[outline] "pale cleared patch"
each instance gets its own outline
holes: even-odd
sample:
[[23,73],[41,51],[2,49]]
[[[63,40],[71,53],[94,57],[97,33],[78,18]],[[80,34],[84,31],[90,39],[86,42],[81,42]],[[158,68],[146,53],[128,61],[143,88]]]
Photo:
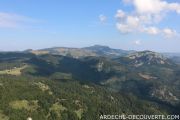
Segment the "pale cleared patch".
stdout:
[[33,83],[36,85],[40,88],[43,92],[48,91],[49,95],[52,95],[53,94],[48,85],[45,84],[41,82],[37,82],[39,83]]
[[134,65],[135,67],[139,67],[143,65],[144,63],[142,61],[141,63],[135,64]]
[[90,89],[88,88],[92,88],[91,87],[87,85],[83,85],[83,88]]
[[0,71],[0,75],[5,74],[14,75],[18,76],[21,75],[21,71],[29,66],[27,65],[23,65],[25,66],[19,67],[20,68],[15,67],[11,69],[5,70]]
[[163,101],[164,101],[174,104],[174,103],[178,103],[179,99],[178,100],[177,96],[174,95],[167,87],[168,86],[160,86],[160,87],[151,91],[151,95],[152,97],[156,97]]
[[83,111],[84,111],[81,107],[80,109],[75,111],[75,112],[80,120],[82,117]]
[[84,111],[83,106],[82,108],[82,104],[80,100],[75,100],[74,103],[80,108],[74,111],[77,115],[80,120]]
[[102,61],[103,62],[99,62],[97,65],[97,70],[100,72],[103,70],[104,62]]
[[[67,108],[57,102],[55,103],[50,107],[49,111],[52,111],[56,113],[59,118],[61,117],[61,112],[67,109]],[[50,116],[50,113],[48,113],[47,117]]]
[[105,85],[107,84],[111,84],[116,82],[120,80],[122,81],[123,80],[124,82],[125,78],[123,77],[119,78],[115,76],[113,77],[112,77],[101,83]]
[[50,51],[40,50],[34,50],[30,52],[34,54],[36,55],[39,55],[48,54],[49,52]]
[[147,80],[153,79],[157,79],[157,77],[152,76],[148,74],[146,74],[138,73],[139,76]]
[[38,107],[38,101],[36,100],[29,101],[25,100],[15,100],[17,101],[13,101],[8,104],[14,109],[25,109],[29,111],[33,111],[37,109]]
[[63,111],[67,109],[67,108],[62,105],[58,103],[55,103],[55,105],[54,103],[50,109],[51,110],[59,111]]
[[83,85],[82,87],[87,90],[91,92],[92,93],[94,93],[95,92],[93,87],[91,87],[87,85]]

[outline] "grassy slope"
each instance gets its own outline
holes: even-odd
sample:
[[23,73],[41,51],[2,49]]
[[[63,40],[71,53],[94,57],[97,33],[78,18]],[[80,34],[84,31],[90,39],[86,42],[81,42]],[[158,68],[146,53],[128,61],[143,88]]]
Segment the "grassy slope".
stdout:
[[14,67],[16,68],[2,70],[0,71],[0,75],[6,74],[13,75],[17,75],[15,76],[20,75],[21,75],[21,71],[29,66],[25,65],[23,66],[18,68]]

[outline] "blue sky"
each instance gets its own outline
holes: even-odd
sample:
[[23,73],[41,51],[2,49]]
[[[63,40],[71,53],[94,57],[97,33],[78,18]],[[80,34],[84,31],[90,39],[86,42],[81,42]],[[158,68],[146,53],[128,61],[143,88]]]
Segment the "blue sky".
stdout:
[[179,0],[12,0],[0,0],[0,50],[10,51],[15,50],[36,49],[59,46],[74,47],[81,47],[90,46],[95,44],[106,45],[115,48],[131,50],[151,50],[161,52],[180,52],[180,34],[179,36],[180,28],[180,24],[178,23],[180,20],[180,4]]

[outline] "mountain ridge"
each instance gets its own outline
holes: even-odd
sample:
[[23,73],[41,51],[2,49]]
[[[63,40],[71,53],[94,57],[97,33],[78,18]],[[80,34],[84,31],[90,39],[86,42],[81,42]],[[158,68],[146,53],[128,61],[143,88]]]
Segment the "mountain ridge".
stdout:
[[[137,114],[172,114],[179,113],[180,106],[180,91],[179,87],[180,83],[179,79],[180,77],[180,67],[176,64],[169,60],[169,58],[164,58],[161,54],[150,51],[146,51],[136,52],[116,57],[111,57],[106,54],[91,56],[76,57],[71,55],[64,55],[45,53],[47,54],[34,54],[28,51],[22,52],[10,52],[0,53],[0,90],[0,95],[3,96],[3,99],[0,98],[0,115],[6,116],[12,118],[26,117],[38,118],[38,115],[42,117],[37,120],[50,118],[55,119],[69,116],[68,119],[85,119],[92,116],[92,120],[96,119],[100,113],[108,113],[116,114],[114,113]],[[136,67],[135,64],[143,62],[145,64]],[[33,113],[29,113],[29,109],[33,109]],[[20,91],[24,91],[20,96]],[[105,47],[106,51],[110,48]],[[17,103],[19,106],[17,111]],[[162,59],[164,63],[160,62]],[[25,108],[24,112],[21,110]]]
[[99,45],[92,45],[94,46],[80,48],[62,47],[57,47],[47,48],[36,50],[29,49],[24,51],[24,52],[28,52],[39,55],[42,54],[50,54],[61,55],[65,56],[68,55],[73,56],[75,58],[90,56],[100,56],[113,57],[124,56],[130,53],[136,52],[133,50],[126,50],[111,48],[107,46]]

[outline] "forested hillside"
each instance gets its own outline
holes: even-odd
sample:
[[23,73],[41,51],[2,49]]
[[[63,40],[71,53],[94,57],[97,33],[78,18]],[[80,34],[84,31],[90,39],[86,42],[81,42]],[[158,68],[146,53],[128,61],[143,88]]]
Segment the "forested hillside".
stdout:
[[180,109],[179,105],[179,92],[180,88],[179,75],[180,68],[170,60],[162,57],[154,53],[146,51],[143,53],[130,54],[126,56],[111,58],[104,56],[91,56],[79,58],[75,58],[71,56],[64,56],[48,54],[38,55],[24,52],[14,53],[0,53],[0,119],[5,120],[25,120],[28,118],[35,120],[99,120],[100,115],[109,114],[127,114],[125,115],[134,114],[178,114]]

